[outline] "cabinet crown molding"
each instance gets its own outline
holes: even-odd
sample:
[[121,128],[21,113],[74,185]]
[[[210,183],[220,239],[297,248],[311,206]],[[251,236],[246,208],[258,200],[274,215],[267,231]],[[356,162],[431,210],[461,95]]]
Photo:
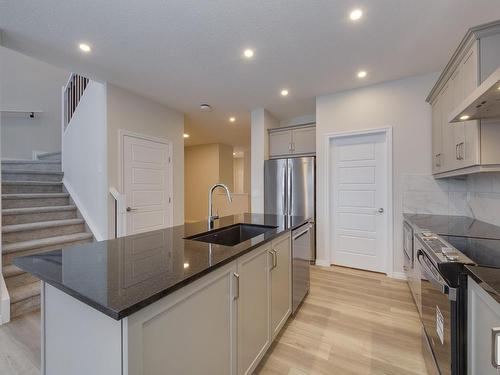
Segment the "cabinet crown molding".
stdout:
[[460,61],[464,56],[475,41],[490,35],[500,33],[500,20],[498,20],[469,28],[468,30],[458,46],[452,55],[449,61],[440,75],[436,83],[431,90],[426,99],[427,102],[432,104],[455,70]]

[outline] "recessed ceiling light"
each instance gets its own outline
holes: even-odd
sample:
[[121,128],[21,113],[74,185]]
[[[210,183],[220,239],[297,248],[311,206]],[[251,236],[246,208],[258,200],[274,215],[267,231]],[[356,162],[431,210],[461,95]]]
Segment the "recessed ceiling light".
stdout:
[[231,122],[235,122],[236,120],[236,118],[234,117],[230,117],[229,120]]
[[249,59],[253,57],[254,55],[254,50],[252,49],[245,49],[243,53],[244,57]]
[[191,136],[189,134],[185,133],[183,135],[184,138],[188,138]]
[[363,70],[364,71],[359,71],[357,74],[358,78],[365,78],[367,76],[367,72]]
[[281,92],[281,96],[288,96],[289,92],[287,89],[282,89]]
[[352,21],[356,21],[360,19],[362,17],[363,13],[361,9],[355,9],[351,11],[349,16]]
[[82,50],[82,51],[87,53],[91,51],[91,47],[88,44],[84,43],[80,43],[79,46],[80,50]]
[[233,156],[236,156],[236,152],[233,152]]
[[466,120],[470,118],[470,116],[468,115],[462,115],[460,118],[460,120]]

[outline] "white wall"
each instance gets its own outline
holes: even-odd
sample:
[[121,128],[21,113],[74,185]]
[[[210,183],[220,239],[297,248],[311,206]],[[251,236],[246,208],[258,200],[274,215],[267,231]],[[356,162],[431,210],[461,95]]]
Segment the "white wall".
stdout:
[[294,126],[306,124],[315,123],[316,121],[316,115],[314,114],[306,114],[308,115],[299,116],[292,118],[280,121],[280,125],[281,127],[288,126]]
[[34,119],[24,118],[15,118],[4,116],[1,129],[2,158],[17,159],[32,159],[32,151],[56,152],[60,150],[61,144],[61,90],[69,76],[69,72],[0,46],[0,57],[2,61],[0,74],[2,78],[1,84],[3,93],[1,109],[5,110],[44,111],[39,117]]
[[274,128],[279,126],[279,122],[269,114],[269,112],[262,108],[252,110],[251,115],[251,209],[252,213],[264,213],[264,160],[268,160],[268,153],[269,149],[268,144],[268,134],[267,129]]
[[[1,271],[0,273],[0,324],[7,323],[10,319],[10,299],[8,291]],[[3,63],[2,55],[0,55],[0,109],[3,105],[3,84],[4,74]],[[0,230],[0,269],[2,269],[2,234]],[[2,187],[1,182],[2,178],[0,172],[0,197],[1,195],[1,189]],[[0,115],[0,129],[2,125],[2,119]],[[2,203],[0,198],[0,211],[1,213]],[[1,228],[2,218],[0,214],[0,228]],[[2,147],[0,141],[0,155]],[[1,32],[0,37],[1,39]]]
[[431,175],[405,175],[404,194],[404,213],[455,215],[471,217],[500,226],[500,173],[480,173],[467,176],[463,179],[456,179],[452,178],[435,180]]
[[[110,187],[120,188],[119,175],[118,171],[119,167],[119,130],[122,129],[145,135],[167,139],[172,142],[173,150],[172,154],[173,172],[173,225],[180,225],[184,223],[184,141],[183,137],[184,127],[184,118],[183,114],[154,101],[108,83],[107,88],[107,131],[108,183]],[[109,214],[108,229],[110,237],[114,235],[114,206],[113,199],[108,193],[108,210]]]
[[324,227],[325,216],[328,215],[328,208],[324,203],[328,192],[325,177],[325,163],[327,152],[325,145],[326,135],[338,132],[393,127],[393,194],[394,226],[394,257],[393,264],[395,272],[401,272],[403,261],[401,250],[402,243],[403,179],[404,174],[431,174],[431,108],[425,101],[426,96],[438,77],[436,73],[422,76],[417,76],[319,97],[316,102],[317,185],[317,253],[318,263],[330,263],[330,250],[327,243],[329,228]]
[[72,118],[63,135],[63,166],[64,176],[63,181],[96,239],[101,240],[108,238],[108,208],[107,203],[108,185],[107,164],[106,99],[106,85],[91,80]]

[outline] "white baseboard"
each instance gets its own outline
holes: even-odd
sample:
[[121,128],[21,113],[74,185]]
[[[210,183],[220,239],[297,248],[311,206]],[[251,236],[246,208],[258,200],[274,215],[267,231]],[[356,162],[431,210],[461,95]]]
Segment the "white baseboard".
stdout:
[[387,276],[391,278],[402,280],[407,280],[407,277],[405,273],[403,272],[392,272],[392,274],[388,274]]
[[0,325],[7,323],[10,321],[10,297],[2,274],[0,272]]
[[70,194],[71,198],[75,204],[90,230],[97,241],[102,241],[107,238],[101,234],[97,228],[96,224],[93,222],[84,206],[75,191],[73,187],[63,178],[63,182],[64,186],[69,194]]
[[326,267],[330,267],[331,265],[329,261],[321,259],[316,259],[315,264],[315,265],[320,266]]

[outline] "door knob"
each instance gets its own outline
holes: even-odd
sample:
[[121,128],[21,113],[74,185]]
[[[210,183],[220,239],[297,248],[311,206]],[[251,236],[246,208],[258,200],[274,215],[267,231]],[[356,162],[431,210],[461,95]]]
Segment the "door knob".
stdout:
[[133,211],[137,210],[136,209],[129,207],[127,207],[126,210],[128,212]]
[[384,209],[383,208],[379,208],[378,211],[379,213],[383,213],[384,211]]

